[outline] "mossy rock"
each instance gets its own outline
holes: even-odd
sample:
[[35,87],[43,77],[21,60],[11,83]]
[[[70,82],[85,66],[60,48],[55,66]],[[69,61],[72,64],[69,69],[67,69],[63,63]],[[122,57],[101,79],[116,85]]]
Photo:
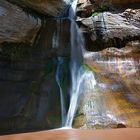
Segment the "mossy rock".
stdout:
[[83,126],[86,122],[86,116],[83,114],[81,114],[79,115],[74,118],[73,125],[74,128],[79,128]]

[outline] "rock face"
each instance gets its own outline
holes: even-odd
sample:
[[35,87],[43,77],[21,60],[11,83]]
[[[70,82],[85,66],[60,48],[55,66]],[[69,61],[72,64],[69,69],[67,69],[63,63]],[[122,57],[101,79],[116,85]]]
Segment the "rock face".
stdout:
[[86,3],[89,3],[97,6],[101,6],[109,4],[110,6],[110,4],[115,5],[120,5],[121,6],[129,4],[139,3],[140,1],[138,0],[122,0],[124,1],[120,0],[79,0],[79,3],[86,5]]
[[[58,62],[57,57],[53,56],[48,56],[47,51],[43,49],[42,51],[40,47],[34,48],[30,48],[32,47],[26,45],[22,46],[13,44],[12,47],[10,42],[9,44],[5,44],[1,47],[0,58],[0,100],[0,134],[8,133],[23,132],[39,130],[45,129],[49,129],[61,127],[61,115],[60,90],[57,82],[56,81],[56,71]],[[60,68],[61,73],[61,84],[63,93],[67,99],[66,91],[67,91],[69,80],[68,78],[69,72],[66,67],[69,67],[69,62],[67,58],[64,58],[63,64]]]
[[[86,70],[93,71],[94,75],[96,79],[96,86],[90,86],[81,96],[79,106],[76,117],[75,115],[74,127],[78,128],[87,129],[104,129],[109,128],[140,127],[140,114],[139,116],[140,110],[140,97],[139,93],[140,89],[140,83],[139,79],[140,75],[140,65],[139,61],[140,57],[139,49],[140,45],[140,41],[132,41],[127,44],[125,48],[119,49],[115,48],[111,48],[98,52],[87,52],[85,56],[85,63],[91,68]],[[88,85],[92,84],[92,79]]]
[[59,16],[63,13],[65,8],[66,8],[66,2],[63,0],[10,0],[8,1],[16,3],[22,7],[27,7],[36,11],[45,15],[48,14],[52,16]]
[[124,47],[127,42],[132,40],[136,40],[139,39],[140,35],[140,19],[139,21],[140,15],[140,10],[138,9],[127,9],[122,13],[117,14],[109,12],[97,13],[98,14],[94,16],[94,15],[88,18],[82,18],[78,19],[81,27],[86,38],[86,46],[88,50],[95,50],[95,51],[108,47]]
[[130,4],[139,3],[140,1],[138,0],[111,0],[111,3],[114,5],[121,5],[119,6],[124,5]]
[[[56,80],[56,75],[59,62],[58,56],[63,58],[63,65],[60,66],[60,82],[65,98],[69,98],[66,94],[68,90],[70,82],[68,66],[69,68],[69,58],[70,52],[69,48],[70,38],[70,22],[66,19],[47,19],[44,23],[41,31],[41,20],[25,13],[22,9],[31,9],[43,15],[47,15],[48,14],[55,17],[61,16],[66,7],[66,2],[62,0],[6,0],[0,0],[0,44],[1,48],[0,49],[0,98],[0,134],[6,131],[12,132],[43,129],[49,129],[59,127],[61,126],[61,116],[60,93],[59,85]],[[97,51],[109,47],[121,47],[131,40],[139,40],[140,32],[139,23],[140,13],[139,9],[128,9],[121,13],[98,11],[95,15],[92,8],[100,6],[101,0],[98,1],[88,0],[84,8],[85,14],[87,18],[79,17],[78,22],[86,38],[86,46],[89,51]],[[124,88],[116,80],[114,84],[111,79],[105,79],[108,75],[110,76],[116,69],[111,65],[109,65],[110,71],[104,65],[105,71],[99,68],[100,74],[97,70],[97,75],[102,76],[101,80],[111,81],[111,83],[104,83],[109,87],[118,87],[118,89]],[[114,89],[104,90],[104,86],[102,87],[102,84],[99,84],[102,88],[102,91],[107,92],[96,98],[94,95],[88,96],[91,99],[95,99],[93,103],[87,101],[91,106],[99,101],[100,101],[100,108],[95,108],[97,112],[96,116],[101,114],[102,104],[101,100],[105,98],[109,102],[106,96],[107,95],[111,98],[110,102],[113,103],[112,93]],[[134,106],[133,101],[135,102],[136,96],[132,96],[128,94],[123,93],[126,98],[120,97],[122,93],[115,91],[118,93],[116,96],[122,104],[127,105],[126,110],[123,110],[120,105],[117,109],[117,111],[121,108],[122,114],[129,109],[138,105],[136,101],[135,106]],[[122,70],[117,64],[119,73],[113,75],[115,79],[120,78],[120,81],[125,80],[118,76],[127,77],[123,68]],[[87,123],[86,120],[88,118],[89,124],[95,116],[90,115],[86,118],[82,112],[79,117],[82,121],[83,125]],[[129,72],[131,69],[131,64],[126,62],[125,67],[128,64],[128,69],[124,69],[128,72],[128,76],[131,80],[135,74]],[[113,50],[119,54],[119,53],[123,52],[116,49],[111,49],[102,53],[104,55],[108,54]],[[132,62],[132,66],[137,68],[139,62],[138,58]],[[135,82],[135,89],[131,90],[139,89],[138,73]],[[94,62],[90,63],[90,59],[85,62],[93,69]],[[134,83],[130,80],[124,87],[129,87],[129,84],[133,85]],[[104,120],[110,121],[110,116],[103,116]],[[36,41],[36,47],[31,47],[29,44],[35,43],[33,42]],[[117,127],[125,127],[125,125],[117,123]],[[135,119],[135,127],[140,125],[136,122],[139,117]],[[133,110],[137,115],[139,111],[137,108]],[[132,121],[128,121],[127,125],[131,126]],[[35,40],[38,32],[40,33],[37,40]],[[132,101],[130,105],[125,99]],[[121,67],[124,67],[124,59],[122,63]],[[114,122],[116,127],[116,121],[112,120],[112,124]],[[85,114],[91,112],[89,107],[89,112],[84,112]],[[110,127],[110,123],[105,126],[106,127]],[[102,117],[98,120],[102,122]],[[96,56],[93,54],[92,59]],[[108,60],[108,57],[104,58]],[[94,92],[95,94],[98,90]],[[131,53],[126,51],[127,53]],[[89,127],[93,125],[89,125]]]
[[63,64],[59,65],[60,71],[60,84],[66,101],[68,97],[67,95],[68,87],[70,79],[69,78],[69,70],[67,69],[69,66],[69,60],[68,58],[70,54],[69,42],[70,42],[69,38],[70,34],[69,30],[70,28],[70,21],[67,19],[46,19],[41,25],[41,18],[33,16],[32,12],[26,14],[26,10],[23,8],[30,8],[42,14],[48,14],[54,16],[60,15],[65,4],[64,1],[36,1],[29,1],[23,0],[19,1],[9,0],[10,1],[1,0],[0,3],[0,71],[0,130],[0,134],[6,133],[10,133],[30,131],[56,128],[61,127],[61,110],[60,89],[58,84],[56,80],[56,75],[58,64],[59,63],[57,57],[61,56],[63,60]]
[[[115,7],[114,10],[112,6],[108,9],[104,9],[105,5],[101,5],[101,2],[108,2],[106,1],[98,1],[86,0],[86,2],[81,3],[78,10],[78,14],[77,21],[85,37],[85,47],[88,51],[84,55],[84,62],[87,68],[85,69],[87,73],[93,71],[94,77],[90,76],[91,81],[87,86],[82,86],[83,93],[81,94],[77,113],[74,120],[73,126],[77,128],[88,129],[96,129],[134,127],[140,127],[140,98],[139,94],[140,88],[140,82],[138,77],[140,77],[140,62],[139,64],[140,54],[139,52],[140,48],[140,10],[137,6],[130,9],[125,8],[124,4],[132,3],[137,1],[120,1],[120,3],[114,3],[114,5],[120,5]],[[93,81],[95,81],[96,85],[92,85]],[[112,2],[117,2],[115,1],[112,0]]]
[[95,3],[99,5],[103,5],[110,4],[114,6],[118,6],[116,5],[122,6],[130,4],[139,3],[140,1],[138,0],[103,0],[105,1],[101,0],[88,0]]
[[47,50],[47,55],[48,57],[57,56],[69,57],[70,55],[70,44],[69,46],[70,38],[70,27],[71,21],[68,19],[55,19],[51,18],[47,20],[46,21],[46,22],[42,29],[40,33],[40,38],[38,40],[39,44],[37,45],[40,46]]
[[31,47],[28,42],[22,43],[10,43],[5,42],[1,44],[0,53],[0,98],[0,134],[5,133],[24,132],[37,130],[48,129],[56,128],[61,127],[61,110],[60,89],[56,80],[57,70],[59,61],[57,57],[61,57],[63,59],[63,63],[59,67],[60,74],[59,75],[60,79],[60,84],[64,95],[64,99],[68,99],[68,87],[70,79],[69,76],[70,74],[68,69],[69,65],[69,60],[70,50],[69,45],[70,39],[69,41],[70,31],[69,33],[70,21],[67,19],[48,19],[45,23],[41,29],[38,37],[36,41],[36,46]]
[[5,42],[23,42],[33,43],[36,36],[41,26],[41,20],[38,18],[35,19],[35,18],[31,16],[26,14],[21,8],[14,5],[4,0],[1,0],[0,3],[0,38],[0,43]]
[[79,0],[78,2],[78,6],[77,15],[81,17],[88,17],[92,15],[92,13],[93,15],[95,11],[97,12],[101,12],[106,11],[110,9],[113,9],[113,7],[123,7],[121,8],[125,7],[126,9],[127,5],[129,7],[139,7],[139,3],[140,1],[138,0],[122,0],[124,1],[118,0]]

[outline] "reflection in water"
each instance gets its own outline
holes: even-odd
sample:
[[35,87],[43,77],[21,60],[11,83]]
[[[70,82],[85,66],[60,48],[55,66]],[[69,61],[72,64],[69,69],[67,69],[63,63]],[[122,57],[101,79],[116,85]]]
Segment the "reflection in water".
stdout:
[[80,126],[79,124],[79,126],[83,128],[108,128],[125,127],[123,126],[130,127],[140,127],[140,79],[139,81],[140,75],[140,54],[135,52],[135,54],[131,53],[127,54],[122,54],[121,56],[117,56],[112,53],[113,54],[108,54],[106,49],[105,51],[93,53],[90,52],[85,54],[85,63],[94,71],[97,83],[96,86],[92,92],[85,92],[82,99],[81,100],[80,105],[78,111],[79,114],[84,114],[86,118],[86,122]]

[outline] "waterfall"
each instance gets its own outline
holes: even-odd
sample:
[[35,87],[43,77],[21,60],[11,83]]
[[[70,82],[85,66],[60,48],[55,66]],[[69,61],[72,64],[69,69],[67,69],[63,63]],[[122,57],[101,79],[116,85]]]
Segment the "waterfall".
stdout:
[[67,118],[65,123],[65,127],[72,127],[72,124],[77,107],[79,100],[80,95],[83,93],[83,88],[84,86],[88,86],[89,82],[84,82],[87,81],[88,81],[89,78],[92,78],[92,86],[93,88],[96,84],[96,82],[93,74],[91,71],[90,73],[85,70],[82,64],[83,63],[84,43],[84,39],[82,34],[79,29],[78,25],[76,24],[75,17],[77,4],[78,0],[74,0],[74,1],[71,6],[69,10],[69,18],[71,22],[70,32],[70,36],[71,40],[70,39],[71,49],[71,60],[70,64],[71,76],[72,83],[71,84],[70,98],[70,102],[69,109],[67,114]]
[[66,113],[65,104],[64,100],[63,91],[61,87],[60,80],[60,74],[61,66],[63,63],[63,58],[62,57],[58,57],[58,60],[56,74],[56,81],[59,87],[60,91],[60,95],[61,109],[61,114],[62,122],[62,126],[64,126],[66,117]]
[[[64,61],[63,57],[58,57],[57,59],[57,63],[56,76],[55,74],[56,81],[59,87],[60,95],[61,111],[61,123],[62,121],[61,126],[63,127],[65,122],[66,116],[66,112],[65,103],[64,99],[63,92],[61,85],[61,80],[60,76],[61,78],[61,73],[60,73],[62,69],[61,70]],[[60,23],[60,25],[57,29],[57,30],[54,34],[52,40],[53,44],[52,45],[53,48],[57,48],[61,45],[60,41],[60,37],[62,24],[61,18],[60,20],[57,20],[59,26]]]

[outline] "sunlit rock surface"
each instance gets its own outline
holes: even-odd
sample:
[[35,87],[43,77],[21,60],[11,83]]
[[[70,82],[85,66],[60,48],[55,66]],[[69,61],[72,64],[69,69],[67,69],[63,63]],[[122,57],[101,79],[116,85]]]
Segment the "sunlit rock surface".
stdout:
[[35,18],[31,16],[24,12],[21,8],[14,5],[4,0],[1,0],[0,3],[0,43],[5,42],[16,42],[33,43],[38,32],[41,26],[41,21],[39,18]]
[[111,48],[107,49],[100,52],[92,53],[94,52],[85,52],[85,63],[89,66],[88,70],[94,72],[95,78],[97,83],[95,87],[90,89],[86,91],[82,94],[80,103],[79,105],[77,114],[74,121],[74,127],[78,128],[87,129],[111,128],[130,127],[140,127],[140,93],[139,95],[140,89],[140,79],[139,81],[140,73],[140,55],[139,50],[140,44],[139,40],[134,42],[129,42],[124,49]]
[[64,13],[66,6],[67,3],[66,0],[7,0],[13,3],[17,3],[18,5],[22,7],[26,7],[34,10],[45,15],[47,14],[53,16],[59,16]]

